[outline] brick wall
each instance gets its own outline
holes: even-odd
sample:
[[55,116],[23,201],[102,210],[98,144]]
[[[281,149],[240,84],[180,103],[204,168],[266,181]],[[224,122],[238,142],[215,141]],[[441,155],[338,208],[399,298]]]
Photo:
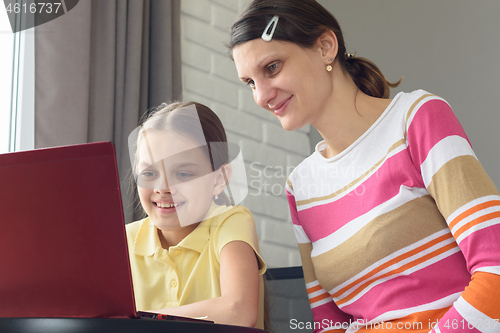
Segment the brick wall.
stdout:
[[251,89],[239,80],[233,61],[228,56],[224,44],[228,39],[229,26],[250,1],[246,0],[181,0],[181,19],[183,94],[183,101],[195,100],[210,107],[219,115],[225,127],[230,141],[236,143],[241,147],[246,167],[248,181],[250,186],[248,196],[242,204],[249,208],[255,217],[262,255],[270,267],[293,266],[301,264],[285,195],[285,185],[287,174],[310,153],[309,136],[309,125],[295,132],[286,132],[274,116],[257,106],[253,100]]

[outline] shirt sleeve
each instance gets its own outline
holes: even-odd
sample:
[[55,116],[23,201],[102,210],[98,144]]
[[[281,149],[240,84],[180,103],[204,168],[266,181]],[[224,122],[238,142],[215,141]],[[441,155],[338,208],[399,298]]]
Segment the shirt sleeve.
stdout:
[[295,198],[293,194],[293,187],[290,181],[287,181],[287,189],[286,193],[288,201],[294,229],[300,253],[308,297],[312,312],[314,321],[314,333],[325,332],[333,332],[338,333],[346,331],[352,321],[352,317],[339,309],[328,292],[321,286],[316,277],[311,257],[312,244],[301,225],[298,215]]
[[237,206],[232,208],[220,216],[221,220],[217,232],[217,252],[219,262],[220,260],[220,254],[224,246],[233,241],[242,241],[250,245],[254,251],[258,260],[259,268],[259,274],[261,275],[265,273],[267,267],[266,264],[260,255],[259,244],[254,219],[251,213],[247,208],[241,206]]
[[436,202],[438,208],[445,219],[466,261],[468,271],[471,275],[471,281],[458,299],[439,321],[438,326],[430,332],[496,332],[500,330],[500,287],[500,196],[494,185],[475,156],[465,132],[448,104],[442,99],[430,95],[422,100],[420,106],[409,112],[406,126],[409,151],[413,163],[421,174],[426,188]]

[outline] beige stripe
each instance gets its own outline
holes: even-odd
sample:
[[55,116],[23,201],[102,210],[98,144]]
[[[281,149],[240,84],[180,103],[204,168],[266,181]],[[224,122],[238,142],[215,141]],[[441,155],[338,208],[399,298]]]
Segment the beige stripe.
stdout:
[[286,180],[288,187],[289,185],[289,187],[293,192],[293,186],[290,180],[288,179],[290,178],[287,178],[287,182]]
[[386,159],[390,152],[402,145],[405,144],[405,140],[401,139],[392,145],[389,149],[385,156],[367,171],[358,178],[347,185],[341,189],[331,194],[325,196],[313,198],[305,200],[296,201],[297,207],[319,201],[327,200],[332,198],[350,189],[361,180],[382,164]]
[[499,194],[494,184],[485,171],[480,163],[474,156],[464,155],[455,158],[449,161],[438,170],[434,175],[428,187],[429,193],[434,197],[441,212],[446,219],[455,211],[472,200],[489,195],[497,195]]
[[[408,122],[410,117],[412,113],[414,108],[425,98],[433,96],[432,94],[425,94],[415,101],[411,107],[410,108],[407,114],[405,124],[405,128],[406,130],[408,127]],[[407,137],[407,133],[405,129],[405,131],[405,141]]]
[[312,258],[317,278],[326,290],[330,290],[352,278],[368,267],[399,250],[417,242],[447,227],[446,223],[436,206],[431,196],[427,195],[410,201],[395,209],[374,219],[353,236],[337,247],[316,257]]
[[312,244],[310,243],[300,243],[302,244],[298,244],[298,246],[301,257],[302,262],[302,266],[304,274],[305,283],[308,283],[313,282],[317,280],[314,272],[314,268],[312,264],[311,259]]

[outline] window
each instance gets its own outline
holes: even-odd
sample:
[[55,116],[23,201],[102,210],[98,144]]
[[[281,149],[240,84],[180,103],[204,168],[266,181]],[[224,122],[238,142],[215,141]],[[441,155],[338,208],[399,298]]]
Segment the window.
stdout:
[[0,54],[0,153],[15,151],[25,150],[34,148],[34,28],[13,34],[10,23],[4,7],[0,5],[0,46],[3,50]]

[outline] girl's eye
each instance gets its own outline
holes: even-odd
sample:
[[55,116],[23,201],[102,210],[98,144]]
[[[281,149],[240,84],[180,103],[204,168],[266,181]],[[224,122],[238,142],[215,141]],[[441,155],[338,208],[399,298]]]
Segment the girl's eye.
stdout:
[[188,179],[192,177],[193,175],[192,173],[180,172],[176,174],[179,179]]
[[140,176],[143,178],[149,179],[154,178],[158,175],[154,172],[150,171],[144,171],[142,172],[141,172]]

